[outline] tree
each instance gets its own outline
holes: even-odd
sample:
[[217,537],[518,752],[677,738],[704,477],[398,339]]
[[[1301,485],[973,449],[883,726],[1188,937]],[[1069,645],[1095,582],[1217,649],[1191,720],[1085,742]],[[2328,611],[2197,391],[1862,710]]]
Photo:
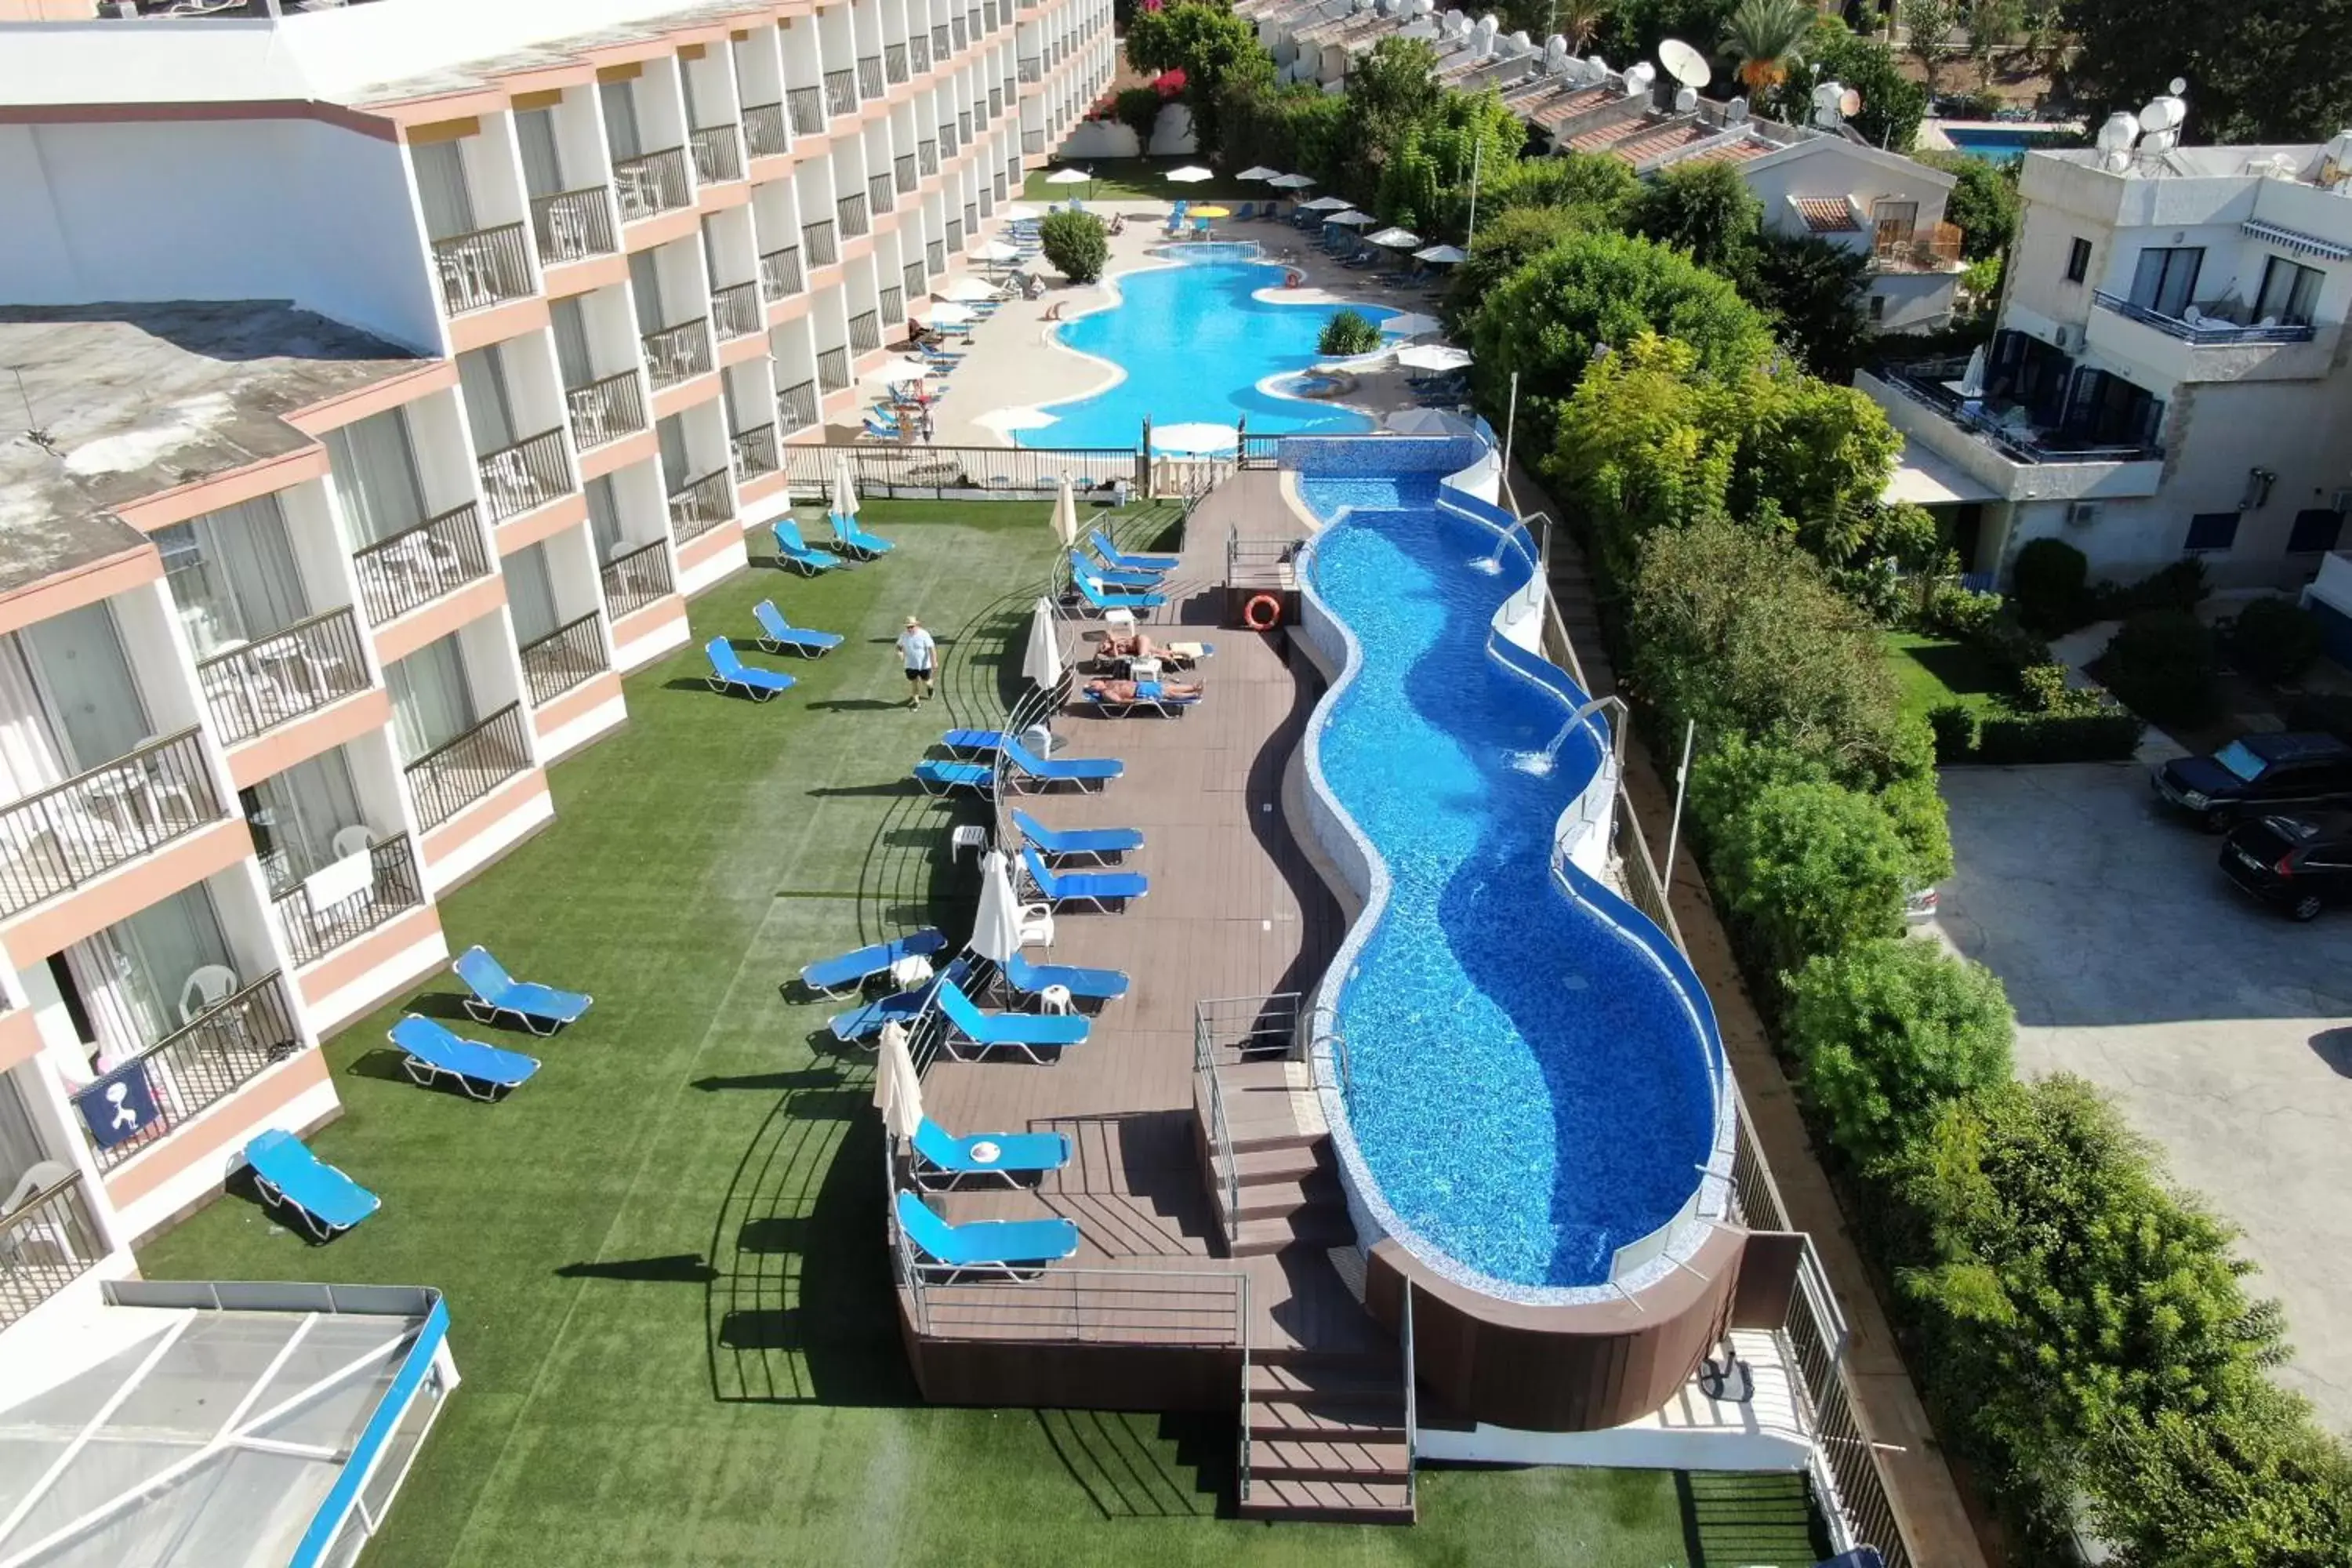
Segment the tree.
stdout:
[[1342,309],[1328,321],[1319,337],[1318,350],[1318,354],[1332,357],[1354,356],[1370,353],[1381,345],[1381,331],[1366,317],[1353,310]]
[[1819,9],[1805,0],[1742,0],[1726,22],[1722,37],[1723,47],[1738,61],[1738,77],[1751,93],[1760,94],[1780,84],[1801,59],[1811,35]]
[[1683,251],[1702,267],[1732,273],[1759,230],[1762,206],[1733,163],[1710,162],[1673,166],[1644,185],[1633,205],[1628,226],[1633,233]]
[[1870,257],[1865,252],[1840,247],[1813,236],[1784,236],[1760,233],[1741,262],[1737,278],[1742,294],[1771,321],[1780,338],[1813,374],[1838,383],[1847,383],[1864,359],[1874,337],[1864,305],[1870,280]]
[[1939,68],[1952,54],[1950,36],[1960,22],[1964,0],[1897,0],[1896,16],[1906,33],[1906,51],[1918,62],[1925,79],[1927,91],[1931,100],[1937,91]]
[[1357,148],[1366,152],[1391,147],[1411,126],[1435,114],[1443,90],[1436,79],[1437,55],[1426,41],[1391,35],[1381,39],[1349,68],[1346,95],[1350,130]]
[[1999,980],[1984,966],[1951,956],[1933,942],[1893,936],[1812,957],[1794,976],[1784,1020],[1784,1039],[1802,1066],[1804,1089],[1822,1111],[1839,1147],[1865,1167],[1908,1147],[1925,1133],[1947,1101],[2008,1080],[2014,1019]]
[[1969,35],[1969,55],[1977,66],[1979,91],[1990,92],[1995,70],[1994,58],[1996,49],[2016,34],[2024,24],[2024,11],[2021,0],[1964,0],[1964,20]]
[[1090,213],[1066,210],[1048,214],[1038,225],[1040,247],[1045,259],[1074,283],[1090,283],[1099,278],[1108,259],[1108,238],[1102,221]]
[[1625,62],[1654,58],[1659,41],[1669,37],[1690,42],[1704,49],[1721,37],[1738,0],[1617,0],[1593,38],[1597,51],[1612,61]]
[[1152,134],[1165,101],[1160,92],[1148,85],[1122,89],[1114,98],[1114,116],[1137,135],[1139,152],[1149,153]]
[[2352,1455],[2315,1425],[2303,1402],[2270,1387],[2255,1386],[2241,1398],[2194,1417],[2167,1410],[2149,1423],[2126,1426],[2112,1444],[2102,1445],[2089,1500],[2089,1523],[2130,1568],[2315,1568],[2342,1563],[2352,1537]]
[[1575,237],[1607,226],[1594,223],[1586,209],[1529,205],[1507,210],[1489,220],[1483,220],[1470,245],[1466,259],[1455,267],[1448,287],[1444,308],[1458,327],[1466,322],[1491,291],[1537,258]]
[[1898,153],[1910,152],[1927,106],[1927,88],[1903,74],[1892,47],[1879,38],[1858,35],[1834,16],[1819,18],[1801,67],[1770,98],[1769,107],[1780,119],[1803,124],[1811,120],[1811,93],[1821,82],[1835,80],[1860,92],[1863,106],[1847,122],[1856,133],[1873,144]]
[[1755,796],[1717,828],[1710,868],[1716,889],[1739,921],[1765,966],[1786,974],[1814,958],[1899,931],[1904,887],[1904,848],[1885,816],[1866,795],[1828,783],[1773,784]]
[[1947,198],[1946,219],[1963,230],[1962,255],[1970,261],[2004,256],[2016,232],[2020,216],[2017,165],[1998,165],[1963,153],[1932,151],[1916,154],[1920,162],[1954,176],[1957,183]]
[[2199,0],[2069,0],[2065,18],[2080,40],[2068,76],[2075,99],[2090,110],[2091,125],[2116,110],[2136,110],[2179,76],[2189,80],[2187,134],[2191,142],[2241,144],[2319,142],[2352,121],[2352,75],[2339,65],[2352,55],[2352,5],[2343,0],[2259,0],[2220,7]]
[[1140,11],[1129,21],[1126,42],[1129,62],[1146,73],[1181,69],[1185,74],[1185,99],[1192,110],[1199,149],[1205,154],[1217,150],[1218,111],[1227,87],[1242,83],[1272,81],[1274,62],[1257,39],[1255,25],[1223,5],[1199,0],[1180,0],[1160,9]]
[[1643,188],[1641,182],[1622,160],[1603,154],[1570,152],[1553,155],[1511,160],[1483,171],[1477,200],[1481,219],[1489,221],[1512,209],[1537,207],[1571,209],[1586,216],[1585,227],[1614,227]]

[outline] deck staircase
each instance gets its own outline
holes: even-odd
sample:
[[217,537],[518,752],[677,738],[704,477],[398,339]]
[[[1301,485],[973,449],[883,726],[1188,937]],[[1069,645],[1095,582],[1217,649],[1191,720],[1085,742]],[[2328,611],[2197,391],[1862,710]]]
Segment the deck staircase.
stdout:
[[1245,1372],[1242,1415],[1246,1464],[1237,1505],[1243,1517],[1323,1522],[1412,1523],[1415,1515],[1410,1409],[1397,1357],[1300,1352],[1251,1358]]
[[1196,1109],[1214,1207],[1230,1257],[1265,1256],[1294,1246],[1333,1247],[1352,1238],[1328,1132],[1304,1085],[1301,1063],[1246,1058],[1219,1065],[1216,1088],[1223,1101],[1229,1154],[1217,1149],[1215,1113],[1206,1084],[1196,1080]]

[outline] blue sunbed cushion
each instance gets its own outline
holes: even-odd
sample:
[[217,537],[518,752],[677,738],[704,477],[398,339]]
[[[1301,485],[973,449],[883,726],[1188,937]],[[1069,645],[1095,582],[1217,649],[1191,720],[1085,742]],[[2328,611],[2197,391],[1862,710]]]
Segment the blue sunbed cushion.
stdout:
[[1145,840],[1142,831],[1124,828],[1050,829],[1024,811],[1016,809],[1013,814],[1013,825],[1025,840],[1050,855],[1090,855],[1122,853],[1141,848]]
[[348,1228],[375,1213],[382,1200],[333,1166],[319,1160],[301,1140],[289,1131],[271,1128],[247,1142],[243,1155],[256,1173],[278,1190],[285,1199],[308,1212],[324,1225],[336,1229]]
[[1044,1263],[1069,1258],[1076,1252],[1080,1237],[1076,1225],[1062,1217],[1027,1221],[981,1221],[955,1226],[929,1209],[916,1194],[903,1190],[898,1194],[897,1212],[901,1228],[914,1246],[941,1264],[956,1267],[978,1267]]
[[795,677],[743,664],[726,637],[714,637],[706,647],[706,653],[716,675],[723,683],[782,691],[797,684]]
[[574,1021],[593,1005],[591,996],[537,984],[518,982],[478,943],[461,954],[452,967],[482,1003],[499,1010],[564,1022]]
[[1129,977],[1120,971],[1068,965],[1032,963],[1016,950],[1003,966],[1004,978],[1018,991],[1032,995],[1056,984],[1069,992],[1072,996],[1109,1001],[1125,995],[1130,986]]
[[992,752],[1000,749],[1006,734],[1001,731],[967,728],[949,730],[943,734],[940,744],[952,752]]
[[1042,759],[1037,757],[1015,736],[1007,733],[1001,747],[1008,758],[1025,772],[1035,777],[1071,780],[1108,780],[1122,777],[1124,766],[1122,760],[1105,758],[1062,759]]
[[1138,899],[1148,895],[1148,877],[1137,872],[1056,872],[1047,867],[1034,845],[1024,845],[1022,853],[1028,874],[1048,901],[1099,900],[1113,900]]
[[954,982],[942,982],[937,995],[941,1013],[953,1027],[979,1045],[1058,1046],[1082,1044],[1088,1037],[1091,1021],[1076,1014],[1052,1016],[983,1012]]
[[[1069,1138],[1064,1133],[992,1133],[961,1137],[948,1132],[927,1116],[919,1121],[911,1143],[916,1152],[940,1171],[960,1173],[1040,1173],[1059,1169],[1068,1163],[1072,1153]],[[984,1158],[974,1151],[982,1144],[994,1145],[992,1154]]]
[[970,788],[986,792],[993,783],[993,770],[986,764],[927,758],[916,763],[913,772],[918,780],[940,789]]
[[946,946],[945,933],[935,928],[925,928],[902,937],[867,946],[807,965],[800,972],[803,982],[814,989],[830,990],[887,970],[903,957],[935,954]]
[[839,634],[792,626],[772,600],[761,600],[753,606],[754,616],[768,640],[782,643],[793,643],[815,647],[829,648],[840,645],[845,638]]
[[433,1019],[411,1013],[397,1022],[387,1037],[409,1056],[435,1068],[479,1082],[510,1088],[528,1080],[541,1067],[538,1058],[464,1038]]

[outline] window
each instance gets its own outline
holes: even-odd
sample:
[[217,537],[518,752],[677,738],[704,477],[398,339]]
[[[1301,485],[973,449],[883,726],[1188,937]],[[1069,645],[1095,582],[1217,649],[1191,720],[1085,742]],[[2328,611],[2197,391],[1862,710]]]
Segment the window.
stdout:
[[1874,322],[1882,321],[1885,318],[1887,300],[1885,296],[1874,293],[1868,298],[1868,315],[1870,320]]
[[2328,509],[2305,509],[2297,512],[2290,534],[2286,548],[2288,553],[2312,553],[2327,552],[2336,548],[2341,532],[2344,514]]
[[2078,237],[2071,240],[2064,275],[2066,282],[2082,283],[2087,277],[2092,253],[2091,241]]
[[2311,325],[2324,274],[2319,270],[2275,256],[2268,261],[2254,311],[2255,321],[2296,325]]
[[2191,519],[2183,548],[2189,552],[2227,551],[2232,547],[2241,519],[2239,511],[2196,513]]
[[2168,317],[2179,318],[2191,301],[2205,251],[2201,247],[2149,247],[2140,250],[2129,302]]

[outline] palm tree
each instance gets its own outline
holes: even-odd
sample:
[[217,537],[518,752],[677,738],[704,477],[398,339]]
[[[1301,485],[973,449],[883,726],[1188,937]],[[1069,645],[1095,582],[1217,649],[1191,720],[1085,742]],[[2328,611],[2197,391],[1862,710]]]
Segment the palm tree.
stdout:
[[1612,9],[1612,0],[1556,0],[1549,12],[1552,31],[1564,38],[1571,55],[1581,55]]
[[1806,0],[1742,0],[1727,20],[1722,46],[1740,60],[1738,75],[1752,94],[1760,93],[1784,81],[1791,67],[1801,62],[1819,11]]

